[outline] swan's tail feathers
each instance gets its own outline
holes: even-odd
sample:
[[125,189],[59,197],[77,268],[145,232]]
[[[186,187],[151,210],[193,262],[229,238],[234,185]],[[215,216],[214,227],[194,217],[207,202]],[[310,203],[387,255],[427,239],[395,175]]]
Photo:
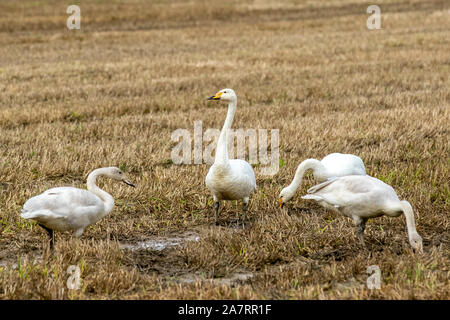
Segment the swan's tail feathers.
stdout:
[[315,193],[320,190],[327,186],[338,179],[339,178],[334,177],[332,178],[330,178],[326,181],[315,186],[314,186],[307,190],[307,193],[310,194]]
[[316,195],[310,194],[306,195],[305,195],[301,197],[303,199],[319,201],[321,201],[324,199],[321,197]]

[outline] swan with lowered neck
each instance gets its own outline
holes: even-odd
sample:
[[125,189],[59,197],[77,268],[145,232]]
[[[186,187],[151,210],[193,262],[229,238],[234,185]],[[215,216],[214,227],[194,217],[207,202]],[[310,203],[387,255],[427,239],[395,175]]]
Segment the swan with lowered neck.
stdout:
[[53,230],[66,231],[73,230],[75,237],[80,237],[86,227],[95,223],[109,213],[113,209],[114,203],[114,198],[109,194],[99,188],[96,184],[97,177],[101,176],[105,176],[117,181],[121,181],[133,187],[135,186],[130,182],[119,168],[113,167],[94,169],[89,175],[87,179],[87,190],[71,187],[60,187],[52,188],[35,197],[30,198],[23,206],[21,217],[34,220],[47,231],[50,237],[50,246],[52,249],[54,242]]
[[397,217],[403,213],[405,215],[409,241],[413,249],[420,253],[424,252],[423,251],[422,239],[416,229],[413,210],[409,202],[404,200],[400,201],[393,188],[380,180],[367,175],[365,176],[351,175],[328,180],[309,189],[308,194],[302,197],[304,199],[309,199],[317,201],[320,205],[338,212],[350,218],[352,218],[356,228],[356,233],[362,245],[364,246],[364,234],[365,224],[368,219],[386,215],[392,217]]
[[205,180],[207,188],[210,190],[213,196],[215,211],[215,221],[216,225],[219,208],[219,201],[224,200],[243,200],[243,219],[242,223],[245,228],[246,212],[248,208],[249,197],[256,188],[256,181],[254,172],[252,166],[246,161],[239,159],[229,159],[227,147],[228,136],[228,132],[233,122],[237,104],[237,97],[235,93],[232,89],[224,89],[207,99],[210,100],[218,100],[228,103],[228,110],[226,118],[218,140],[214,162],[209,170]]
[[289,186],[283,189],[280,193],[279,206],[283,207],[285,203],[289,201],[294,195],[301,183],[304,175],[307,170],[312,169],[314,178],[320,183],[325,181],[333,177],[340,177],[350,175],[366,175],[366,170],[363,162],[361,158],[352,154],[332,153],[323,158],[321,161],[314,159],[307,159],[300,163],[297,169],[293,180]]

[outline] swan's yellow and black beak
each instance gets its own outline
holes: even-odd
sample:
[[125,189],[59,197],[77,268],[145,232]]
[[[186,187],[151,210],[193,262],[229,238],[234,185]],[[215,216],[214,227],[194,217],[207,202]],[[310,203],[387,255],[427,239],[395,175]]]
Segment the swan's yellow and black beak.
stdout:
[[285,204],[282,199],[281,197],[278,201],[279,205],[279,208],[283,208]]
[[124,183],[130,186],[135,188],[135,186],[131,181],[127,180],[123,180]]
[[222,92],[218,92],[217,94],[208,98],[207,100],[220,100],[220,98],[222,94]]

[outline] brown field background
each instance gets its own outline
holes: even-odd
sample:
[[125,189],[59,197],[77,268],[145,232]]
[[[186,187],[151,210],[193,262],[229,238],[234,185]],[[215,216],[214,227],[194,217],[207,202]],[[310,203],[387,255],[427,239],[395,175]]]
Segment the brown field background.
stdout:
[[[449,299],[449,256],[450,196],[449,192],[450,54],[450,3],[443,0],[381,1],[271,1],[171,1],[165,0],[81,1],[81,30],[66,30],[66,7],[78,1],[24,1],[4,0],[0,2],[0,299]],[[170,140],[172,131],[184,127],[193,134],[194,120],[202,120],[204,128],[221,128],[227,111],[223,104],[206,102],[207,97],[226,87],[236,89],[238,106],[233,128],[280,129],[280,171],[273,177],[257,175],[258,191],[251,197],[248,228],[244,230],[231,227],[241,203],[227,202],[221,207],[220,226],[213,225],[212,199],[203,182],[209,165],[172,165],[169,154],[176,143]],[[366,230],[367,250],[358,245],[351,220],[299,198],[314,182],[310,173],[284,211],[276,206],[280,189],[289,184],[299,163],[306,158],[321,158],[331,152],[354,153],[363,159],[370,174],[392,185],[401,198],[409,200],[415,209],[417,229],[424,240],[424,255],[414,255],[407,240],[405,219],[384,217],[370,220]],[[138,187],[134,189],[103,179],[98,184],[116,198],[115,209],[76,240],[68,233],[57,233],[55,252],[49,253],[44,230],[19,216],[22,205],[29,198],[53,186],[70,185],[84,188],[87,174],[96,167],[120,165]],[[197,234],[200,239],[160,251],[123,249],[120,244]],[[370,31],[366,29],[367,6],[379,3],[382,13],[382,30]],[[82,289],[70,291],[66,286],[68,265],[81,267]],[[381,269],[382,289],[368,290],[366,267],[377,264]]]

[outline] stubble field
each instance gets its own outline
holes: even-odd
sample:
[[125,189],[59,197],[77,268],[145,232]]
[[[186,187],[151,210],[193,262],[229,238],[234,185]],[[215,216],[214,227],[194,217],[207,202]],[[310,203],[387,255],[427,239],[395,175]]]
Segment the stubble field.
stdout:
[[[67,30],[65,1],[4,1],[0,2],[0,299],[449,299],[450,254],[449,133],[450,111],[450,5],[444,0],[381,1],[382,30],[369,31],[366,26],[368,2],[351,0],[317,1],[291,0],[280,3],[271,0],[249,1],[151,1],[138,0],[81,2],[81,30]],[[241,203],[229,202],[221,206],[219,226],[213,224],[213,202],[204,182],[209,165],[174,165],[171,160],[171,132],[181,128],[193,132],[194,121],[201,120],[204,128],[221,128],[226,114],[226,106],[205,99],[224,87],[235,89],[239,101],[233,128],[280,129],[280,170],[274,176],[262,176],[255,166],[258,189],[251,198],[246,229],[237,228],[235,221]],[[306,158],[321,158],[332,152],[354,153],[364,160],[368,173],[392,185],[402,199],[410,201],[415,211],[418,232],[424,238],[424,255],[413,254],[407,239],[405,217],[369,219],[366,231],[367,249],[359,246],[351,220],[299,198],[315,182],[309,174],[295,197],[283,210],[276,206],[280,189],[289,184],[299,163]],[[114,165],[122,167],[138,188],[134,189],[102,178],[98,184],[116,198],[116,206],[108,216],[86,230],[79,240],[68,233],[57,233],[55,251],[49,252],[45,230],[18,215],[25,200],[54,186],[69,185],[84,188],[87,174],[95,168]],[[380,290],[366,288],[367,266],[380,266],[382,283]],[[66,284],[70,264],[81,269],[81,289],[69,290]],[[171,244],[165,248],[145,248],[149,244]]]

